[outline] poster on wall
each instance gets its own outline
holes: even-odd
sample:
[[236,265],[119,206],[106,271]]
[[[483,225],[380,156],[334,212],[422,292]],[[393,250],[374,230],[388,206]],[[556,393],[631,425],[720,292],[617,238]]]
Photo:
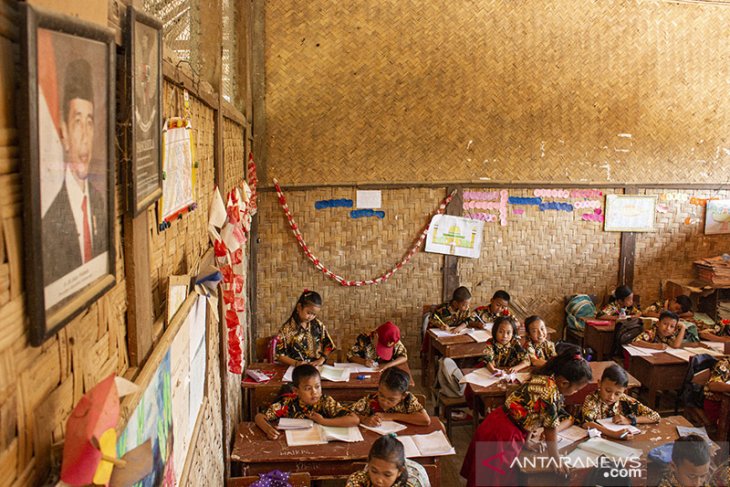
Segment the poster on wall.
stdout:
[[115,164],[114,158],[115,114],[115,92],[114,88],[116,47],[111,30],[69,17],[42,12],[22,3],[21,63],[23,76],[21,133],[23,150],[25,275],[30,319],[30,340],[32,345],[38,346],[115,284],[115,255],[114,212]]
[[611,194],[606,196],[605,216],[604,231],[633,232],[654,232],[655,211],[657,196],[635,195],[623,195]]
[[706,206],[705,234],[730,234],[730,200],[708,200]]
[[194,194],[193,190],[195,182],[194,159],[194,147],[191,134],[192,130],[190,122],[184,119],[176,118],[167,120],[163,132],[163,170],[165,177],[163,181],[163,192],[159,207],[161,221],[168,221],[187,210],[194,202]]
[[447,215],[435,215],[430,222],[426,242],[425,251],[429,252],[473,258],[479,258],[485,222],[471,219]]
[[129,196],[128,208],[135,217],[157,200],[162,193],[161,142],[162,118],[162,76],[161,72],[162,60],[162,24],[154,18],[139,12],[130,5],[127,16],[127,74],[131,77],[129,94],[127,119],[133,121],[130,133]]
[[153,470],[136,485],[140,487],[175,486],[175,470],[173,450],[174,445],[171,382],[171,351],[168,350],[157,369],[136,409],[129,418],[126,427],[120,435],[117,442],[117,453],[120,458],[127,452],[137,447],[146,441],[151,439],[153,458]]

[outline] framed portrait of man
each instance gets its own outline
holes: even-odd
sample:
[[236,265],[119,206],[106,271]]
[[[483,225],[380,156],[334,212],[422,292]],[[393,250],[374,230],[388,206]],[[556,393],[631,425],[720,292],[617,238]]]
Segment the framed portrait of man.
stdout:
[[129,202],[127,207],[135,217],[156,201],[162,194],[161,134],[162,126],[162,24],[157,20],[136,10],[129,5],[127,17],[127,58],[127,76],[131,76],[128,93],[127,114],[124,118],[131,123],[129,136],[130,146],[128,152],[131,158],[127,173]]
[[24,227],[25,276],[31,344],[37,347],[115,284],[115,221],[114,217],[115,157],[114,143],[115,117],[115,45],[112,30],[70,17],[51,13],[23,4],[22,8],[21,77],[24,81],[21,125],[23,129]]

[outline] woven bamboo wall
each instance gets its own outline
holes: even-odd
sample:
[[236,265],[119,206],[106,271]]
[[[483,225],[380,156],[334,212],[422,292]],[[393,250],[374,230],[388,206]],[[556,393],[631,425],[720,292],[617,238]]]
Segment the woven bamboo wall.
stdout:
[[[121,240],[121,217],[115,219],[117,263],[117,285],[40,348],[31,348],[27,340],[23,290],[22,191],[19,172],[20,156],[14,104],[17,81],[15,66],[18,50],[16,45],[18,20],[8,2],[0,2],[0,192],[4,195],[0,202],[3,236],[0,246],[0,319],[0,444],[0,477],[2,485],[32,486],[41,485],[58,457],[58,450],[52,458],[52,444],[63,441],[66,420],[74,405],[88,389],[112,372],[124,373],[128,367],[125,332],[126,291]],[[116,215],[121,215],[122,193],[118,184],[115,194]],[[117,168],[118,181],[121,173]]]
[[660,297],[660,280],[671,278],[696,278],[692,262],[700,258],[714,256],[730,252],[730,235],[704,235],[705,217],[705,208],[696,201],[694,205],[691,198],[703,199],[713,197],[721,199],[730,199],[730,191],[687,191],[645,190],[646,194],[659,196],[659,204],[665,206],[666,213],[656,212],[656,222],[657,232],[637,234],[636,247],[635,292],[640,293],[642,297],[642,303],[649,303]]
[[240,183],[244,179],[245,171],[244,130],[242,126],[228,118],[224,118],[224,131],[223,135],[224,155],[226,162],[224,166],[225,172],[225,188],[221,188],[222,195],[224,195]]
[[[369,330],[390,319],[401,328],[404,342],[412,357],[418,357],[419,329],[417,325],[423,304],[440,301],[442,285],[441,268],[444,256],[435,254],[417,253],[409,264],[383,284],[357,288],[346,288],[327,278],[305,259],[289,229],[274,193],[261,193],[259,204],[258,284],[257,293],[257,333],[259,337],[274,334],[289,316],[296,301],[304,288],[318,291],[324,297],[321,317],[339,348],[349,348],[358,333]],[[371,218],[351,219],[347,208],[314,209],[314,203],[320,199],[355,198],[355,189],[292,191],[287,194],[289,206],[311,251],[331,270],[349,279],[365,279],[377,277],[391,268],[407,251],[418,232],[429,220],[429,216],[445,195],[444,189],[385,190],[382,194],[384,219]]]
[[715,183],[730,178],[730,141],[726,132],[730,118],[730,99],[726,96],[730,67],[730,4],[632,0],[515,2],[511,0],[428,2],[413,0],[379,0],[372,2],[349,2],[277,0],[265,2],[266,141],[268,176],[260,182],[266,186],[274,176],[285,184],[312,184],[352,182],[499,181]]
[[[186,214],[180,219],[172,222],[171,228],[158,233],[155,209],[151,206],[149,216],[151,237],[150,246],[152,253],[150,261],[155,318],[161,316],[165,309],[168,276],[188,273],[198,258],[203,255],[209,246],[208,227],[208,210],[214,186],[214,134],[215,128],[214,111],[192,96],[190,104],[198,170],[195,191],[196,191],[198,208]],[[163,106],[164,116],[182,116],[183,92],[165,81],[163,88],[164,95]]]
[[[496,223],[485,223],[484,241],[479,259],[458,259],[460,282],[472,290],[474,304],[486,304],[497,289],[506,289],[515,301],[530,313],[541,315],[552,328],[561,329],[564,318],[564,296],[577,293],[589,293],[601,296],[613,289],[617,280],[620,242],[620,234],[603,232],[601,223],[581,220],[582,211],[541,211],[535,206],[508,205],[507,226]],[[508,196],[533,197],[533,190],[511,189]],[[520,215],[513,214],[514,208],[525,212]],[[570,201],[566,199],[554,199],[558,201]]]

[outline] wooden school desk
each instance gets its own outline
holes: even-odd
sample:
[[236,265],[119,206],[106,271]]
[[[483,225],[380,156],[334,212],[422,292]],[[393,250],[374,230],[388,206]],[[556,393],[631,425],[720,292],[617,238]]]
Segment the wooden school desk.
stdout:
[[[258,407],[272,402],[276,397],[279,391],[284,384],[283,377],[289,367],[283,364],[259,363],[252,363],[246,368],[259,370],[273,375],[270,381],[259,383],[247,380],[245,374],[241,384],[244,396],[244,412],[248,414],[247,419],[252,419],[258,411]],[[363,374],[367,378],[360,380],[356,379],[359,373],[352,373],[349,382],[334,382],[326,380],[321,381],[323,392],[340,402],[352,402],[357,400],[369,393],[377,391],[381,372]],[[397,366],[409,374],[411,374],[408,364],[404,363]],[[409,384],[412,388],[415,384],[411,376]]]
[[[454,359],[458,359],[484,356],[485,342],[476,342],[466,334],[440,337],[433,333],[433,329],[429,329],[427,333],[428,339],[427,358],[427,370],[423,371],[426,382],[423,384],[429,387],[434,383],[436,374],[438,360],[437,355]],[[555,329],[547,327],[547,331],[551,337],[557,332]],[[525,330],[522,325],[518,331],[520,337],[525,336]]]
[[[470,384],[474,397],[475,402],[472,406],[473,411],[481,411],[483,407],[485,412],[494,408],[503,406],[506,399],[507,395],[517,388],[520,384],[508,384],[501,382],[486,387]],[[598,382],[599,382],[604,370],[608,367],[617,363],[611,361],[604,361],[600,362],[589,362],[592,373],[592,380],[583,388],[571,396],[565,397],[565,402],[566,406],[582,404],[586,396],[596,390]],[[641,386],[641,382],[629,373],[629,383],[627,391]],[[474,426],[478,428],[478,414],[474,413]]]
[[584,347],[594,349],[596,356],[596,360],[600,361],[610,359],[614,341],[615,322],[609,325],[597,326],[587,324],[584,330]]
[[[681,426],[692,427],[691,423],[682,416],[671,416],[666,418],[662,418],[658,424],[640,424],[636,426],[643,432],[634,436],[631,440],[615,442],[622,445],[642,451],[642,463],[643,477],[639,479],[632,479],[632,485],[648,485],[656,485],[659,479],[655,477],[659,472],[647,464],[647,453],[656,446],[674,441],[679,437],[676,427]],[[531,465],[526,465],[521,471],[524,476],[522,485],[540,485],[544,486],[553,485],[585,485],[582,481],[591,469],[574,469],[570,471],[568,479],[550,471],[540,470],[537,465],[533,469]],[[576,448],[583,440],[564,447],[559,452],[566,456]],[[519,458],[528,458],[538,455],[524,448]]]
[[634,356],[630,357],[630,365],[629,370],[631,374],[635,376],[648,391],[648,395],[647,402],[649,407],[656,408],[656,396],[658,391],[676,391],[682,387],[689,366],[689,362],[665,352],[660,352],[646,356]]
[[[238,426],[231,456],[231,461],[241,467],[240,475],[255,475],[277,469],[292,472],[309,472],[313,480],[339,478],[346,478],[352,473],[365,467],[371,446],[380,435],[371,431],[360,428],[364,441],[352,443],[335,441],[322,445],[288,447],[284,431],[277,440],[269,440],[261,430],[252,422],[242,422]],[[412,459],[425,466],[432,485],[436,486],[440,485],[440,465],[438,457],[420,457]],[[432,417],[430,426],[410,426],[397,434],[402,436],[409,435],[426,434],[439,430],[444,431],[444,427],[438,418]]]

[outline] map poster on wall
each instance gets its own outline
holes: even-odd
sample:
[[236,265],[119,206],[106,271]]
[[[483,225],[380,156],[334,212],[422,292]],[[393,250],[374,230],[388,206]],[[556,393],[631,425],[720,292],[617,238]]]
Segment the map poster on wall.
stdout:
[[730,200],[708,200],[706,207],[705,234],[730,234]]
[[446,215],[435,215],[429,225],[425,249],[428,252],[474,258],[479,258],[483,235],[484,222],[470,219]]
[[182,119],[171,119],[166,122],[166,127],[163,133],[163,192],[160,204],[160,214],[161,220],[169,221],[188,209],[194,202],[194,153],[191,135],[192,130],[189,122]]
[[619,195],[614,194],[606,196],[605,217],[604,231],[639,232],[654,232],[655,211],[657,196],[633,195]]

